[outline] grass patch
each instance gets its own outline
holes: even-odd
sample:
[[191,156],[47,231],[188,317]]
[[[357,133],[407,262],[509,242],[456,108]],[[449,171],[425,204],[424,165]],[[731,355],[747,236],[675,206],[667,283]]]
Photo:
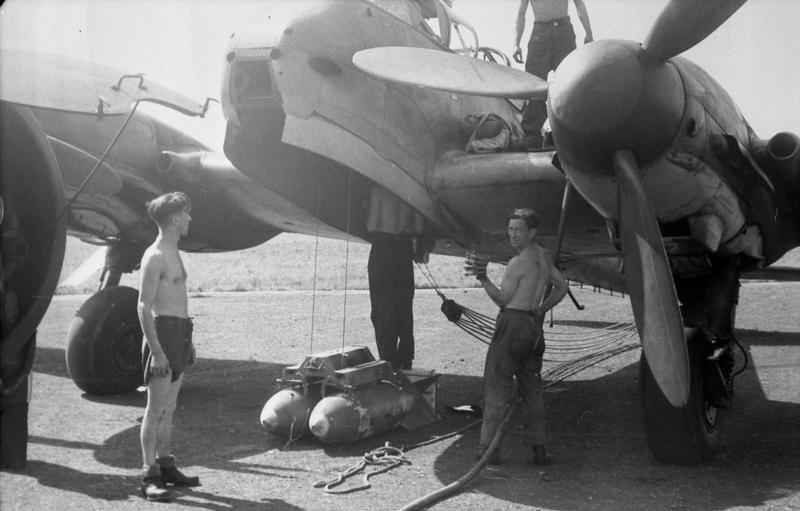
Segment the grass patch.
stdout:
[[[318,243],[312,236],[283,233],[263,245],[242,251],[204,254],[182,253],[188,276],[189,292],[196,293],[227,291],[233,292],[250,291],[303,290],[319,290],[368,289],[367,264],[370,245],[360,242],[319,239]],[[428,266],[438,286],[444,288],[476,286],[475,280],[463,275],[463,259],[455,257],[432,255]],[[67,241],[67,246],[61,280],[68,276],[98,248],[70,237]],[[92,293],[98,290],[100,271],[78,286],[60,286],[55,294],[83,294]],[[121,284],[138,288],[139,271],[122,276]],[[414,277],[418,288],[433,287],[417,269]]]

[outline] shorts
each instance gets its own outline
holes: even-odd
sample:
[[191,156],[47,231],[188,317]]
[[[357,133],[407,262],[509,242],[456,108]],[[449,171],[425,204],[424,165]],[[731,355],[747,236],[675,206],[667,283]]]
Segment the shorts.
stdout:
[[[194,363],[192,337],[193,325],[191,319],[171,316],[155,316],[155,326],[159,342],[168,360],[171,372],[171,379],[174,383],[185,370]],[[144,370],[144,382],[146,386],[153,375],[151,370],[152,358],[149,347],[145,339],[142,349],[142,363]]]

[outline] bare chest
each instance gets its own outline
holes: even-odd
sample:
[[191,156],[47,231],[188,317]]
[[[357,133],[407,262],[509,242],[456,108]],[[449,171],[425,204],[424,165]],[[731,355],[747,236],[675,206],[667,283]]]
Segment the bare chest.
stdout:
[[541,22],[557,19],[568,15],[568,0],[530,0],[534,15],[534,20]]

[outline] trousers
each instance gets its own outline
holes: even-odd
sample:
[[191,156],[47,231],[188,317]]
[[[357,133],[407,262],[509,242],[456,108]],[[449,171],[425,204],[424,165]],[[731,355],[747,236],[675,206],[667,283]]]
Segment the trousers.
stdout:
[[371,240],[372,244],[368,261],[368,275],[371,309],[371,315],[379,357],[391,363],[394,368],[410,369],[414,355],[413,316],[414,277],[413,270],[413,248],[411,239],[408,235],[381,233],[373,233]]
[[516,386],[522,403],[524,442],[533,445],[545,445],[545,411],[541,373],[545,344],[542,327],[543,316],[534,316],[531,312],[511,309],[504,309],[499,312],[492,340],[487,353],[484,371],[484,402],[483,419],[479,442],[483,448],[489,445],[507,409],[512,403]]
[[[527,49],[525,68],[527,72],[546,80],[550,71],[555,70],[564,58],[576,48],[574,28],[568,18],[556,24],[550,23],[534,23]],[[524,108],[521,124],[526,134],[540,135],[542,126],[547,118],[546,101],[538,100],[529,100]]]

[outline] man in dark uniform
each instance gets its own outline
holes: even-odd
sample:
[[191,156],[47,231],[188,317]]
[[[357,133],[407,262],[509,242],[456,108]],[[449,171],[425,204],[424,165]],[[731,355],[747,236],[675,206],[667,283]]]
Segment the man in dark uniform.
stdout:
[[[545,411],[541,373],[543,356],[545,349],[542,326],[545,313],[561,301],[568,289],[565,279],[550,261],[545,252],[535,241],[539,221],[533,209],[521,208],[513,211],[509,216],[508,233],[511,245],[519,254],[509,260],[500,288],[496,287],[487,277],[485,264],[467,259],[467,270],[476,277],[489,297],[500,307],[492,340],[487,353],[484,372],[484,396],[483,419],[480,435],[478,457],[483,456],[514,399],[515,379],[524,415],[524,442],[531,447],[533,465],[544,465],[550,461],[545,448]],[[499,451],[495,450],[489,462],[499,463]]]
[[374,185],[371,191],[367,225],[371,246],[368,262],[368,274],[371,308],[371,319],[374,327],[379,359],[389,361],[394,369],[411,369],[415,351],[413,331],[413,298],[415,289],[413,267],[415,253],[419,255],[419,247],[414,246],[423,229],[422,217],[402,201],[385,189]]
[[[516,23],[513,58],[517,63],[523,63],[520,41],[525,28],[525,18],[529,4],[534,12],[534,22],[527,49],[526,71],[546,81],[550,71],[554,71],[565,57],[576,48],[575,35],[568,13],[568,0],[520,0]],[[522,125],[525,135],[525,144],[529,150],[543,146],[542,127],[547,117],[546,105],[544,101],[529,99],[523,112]],[[585,33],[584,44],[591,42],[593,37],[587,10],[582,0],[573,0]]]

